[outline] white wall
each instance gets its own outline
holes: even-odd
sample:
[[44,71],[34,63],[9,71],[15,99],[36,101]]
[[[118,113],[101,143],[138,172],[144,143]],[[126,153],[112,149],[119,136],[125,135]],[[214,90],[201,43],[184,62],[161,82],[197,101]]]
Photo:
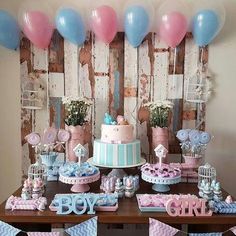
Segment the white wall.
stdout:
[[[207,105],[207,130],[214,134],[215,137],[208,149],[207,154],[207,160],[217,168],[218,177],[222,182],[224,188],[236,196],[236,189],[234,186],[234,180],[236,177],[236,153],[236,126],[234,126],[234,122],[236,114],[236,94],[235,90],[236,86],[236,65],[235,61],[236,53],[236,14],[236,0],[224,0],[227,12],[227,18],[225,27],[210,48],[210,69],[215,73],[216,93],[214,99]],[[1,134],[0,141],[0,202],[5,199],[8,195],[20,185],[21,169],[20,125],[20,80],[19,57],[19,52],[14,52],[0,47],[0,79],[1,83],[0,90],[0,106],[1,110],[0,121],[0,130]],[[15,15],[22,1],[15,0],[0,1],[0,9],[6,9]],[[51,0],[57,5],[63,1],[57,0]]]
[[[0,141],[0,202],[4,200],[14,191],[20,186],[21,182],[21,156],[20,133],[20,76],[19,53],[14,51],[8,50],[0,46],[0,134],[1,132]],[[5,9],[14,14],[17,10],[18,4],[16,0],[10,0],[6,1],[0,1],[0,9]]]
[[207,107],[207,130],[211,132],[214,136],[214,138],[208,149],[207,158],[212,165],[216,167],[219,180],[221,180],[224,188],[236,196],[236,186],[234,181],[236,180],[236,127],[235,123],[236,117],[236,13],[236,0],[224,0],[227,13],[226,24],[222,31],[210,48],[209,67],[215,75],[216,83],[215,81],[216,92],[215,96]]

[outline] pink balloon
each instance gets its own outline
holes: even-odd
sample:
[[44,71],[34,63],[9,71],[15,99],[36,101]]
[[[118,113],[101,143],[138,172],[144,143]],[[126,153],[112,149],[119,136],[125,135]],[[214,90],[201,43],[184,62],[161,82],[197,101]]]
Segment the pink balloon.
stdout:
[[118,28],[118,23],[117,16],[115,11],[112,7],[105,5],[103,5],[93,10],[91,20],[91,26],[93,31],[98,38],[102,41],[106,43],[110,43],[114,38],[117,32]]
[[173,48],[180,44],[187,32],[188,25],[186,17],[182,14],[178,12],[171,12],[171,13],[164,15],[161,20],[160,31],[160,36],[167,44],[169,46]]
[[23,30],[24,34],[28,37],[33,44],[40,48],[44,49],[48,47],[50,43],[52,36],[54,28],[52,24],[51,24],[48,16],[42,12],[38,11],[30,11],[25,13],[23,23]]

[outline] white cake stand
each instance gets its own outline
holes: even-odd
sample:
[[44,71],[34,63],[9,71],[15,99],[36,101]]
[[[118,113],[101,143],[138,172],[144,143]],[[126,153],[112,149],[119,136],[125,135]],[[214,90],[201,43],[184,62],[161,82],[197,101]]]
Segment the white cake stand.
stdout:
[[153,183],[152,189],[155,191],[160,192],[166,192],[170,191],[170,189],[169,185],[176,184],[180,182],[181,180],[181,175],[176,177],[168,178],[164,178],[151,176],[147,175],[142,172],[141,176],[144,181],[151,183]]
[[68,177],[61,175],[60,174],[59,180],[64,183],[67,184],[73,184],[72,188],[71,189],[72,192],[76,192],[76,193],[80,192],[81,193],[89,191],[90,188],[88,184],[96,181],[99,180],[100,176],[100,172],[99,172],[96,174],[91,176],[83,177]]
[[113,170],[107,175],[110,177],[114,176],[118,178],[122,178],[127,175],[123,169],[130,168],[138,167],[141,166],[146,163],[146,160],[143,158],[141,158],[140,163],[134,164],[135,165],[118,166],[113,166],[101,165],[93,162],[93,158],[90,158],[86,161],[93,165],[98,167],[105,168],[109,168]]

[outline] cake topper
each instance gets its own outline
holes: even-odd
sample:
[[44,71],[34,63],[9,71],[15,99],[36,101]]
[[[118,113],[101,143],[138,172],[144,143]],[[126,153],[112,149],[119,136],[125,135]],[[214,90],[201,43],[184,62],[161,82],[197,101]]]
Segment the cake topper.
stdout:
[[111,115],[107,113],[105,113],[104,118],[104,123],[107,125],[116,125],[117,123]]
[[159,144],[154,150],[156,155],[159,159],[159,164],[160,168],[162,164],[162,159],[165,158],[168,152],[168,150],[161,144]]
[[79,143],[73,150],[76,156],[77,158],[78,156],[78,163],[80,167],[81,164],[81,159],[85,157],[86,157],[87,153],[87,151],[85,147]]

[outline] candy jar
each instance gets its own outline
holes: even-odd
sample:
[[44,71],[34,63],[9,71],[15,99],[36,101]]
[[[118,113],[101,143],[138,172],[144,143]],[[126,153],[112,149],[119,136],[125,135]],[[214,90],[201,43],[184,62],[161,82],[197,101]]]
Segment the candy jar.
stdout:
[[41,181],[38,179],[37,178],[34,182],[32,194],[32,198],[34,199],[38,199],[38,198],[42,197],[43,192],[42,189],[43,186],[42,181]]
[[25,181],[23,186],[21,194],[21,197],[23,200],[27,200],[31,199],[31,188],[27,182]]
[[122,198],[124,195],[124,187],[120,179],[119,178],[116,180],[115,189],[115,193],[117,193],[119,198]]
[[206,183],[205,180],[202,180],[199,186],[198,185],[199,191],[199,196],[202,197],[203,197],[204,193],[203,193],[205,186]]
[[221,183],[217,182],[214,187],[213,191],[214,195],[214,200],[217,201],[221,201],[223,198],[220,184]]
[[205,185],[204,189],[203,190],[203,198],[204,198],[208,201],[213,199],[213,193],[211,189],[210,183],[208,181]]
[[125,196],[129,198],[133,197],[135,192],[134,189],[133,185],[133,181],[129,178],[126,180],[125,187]]

